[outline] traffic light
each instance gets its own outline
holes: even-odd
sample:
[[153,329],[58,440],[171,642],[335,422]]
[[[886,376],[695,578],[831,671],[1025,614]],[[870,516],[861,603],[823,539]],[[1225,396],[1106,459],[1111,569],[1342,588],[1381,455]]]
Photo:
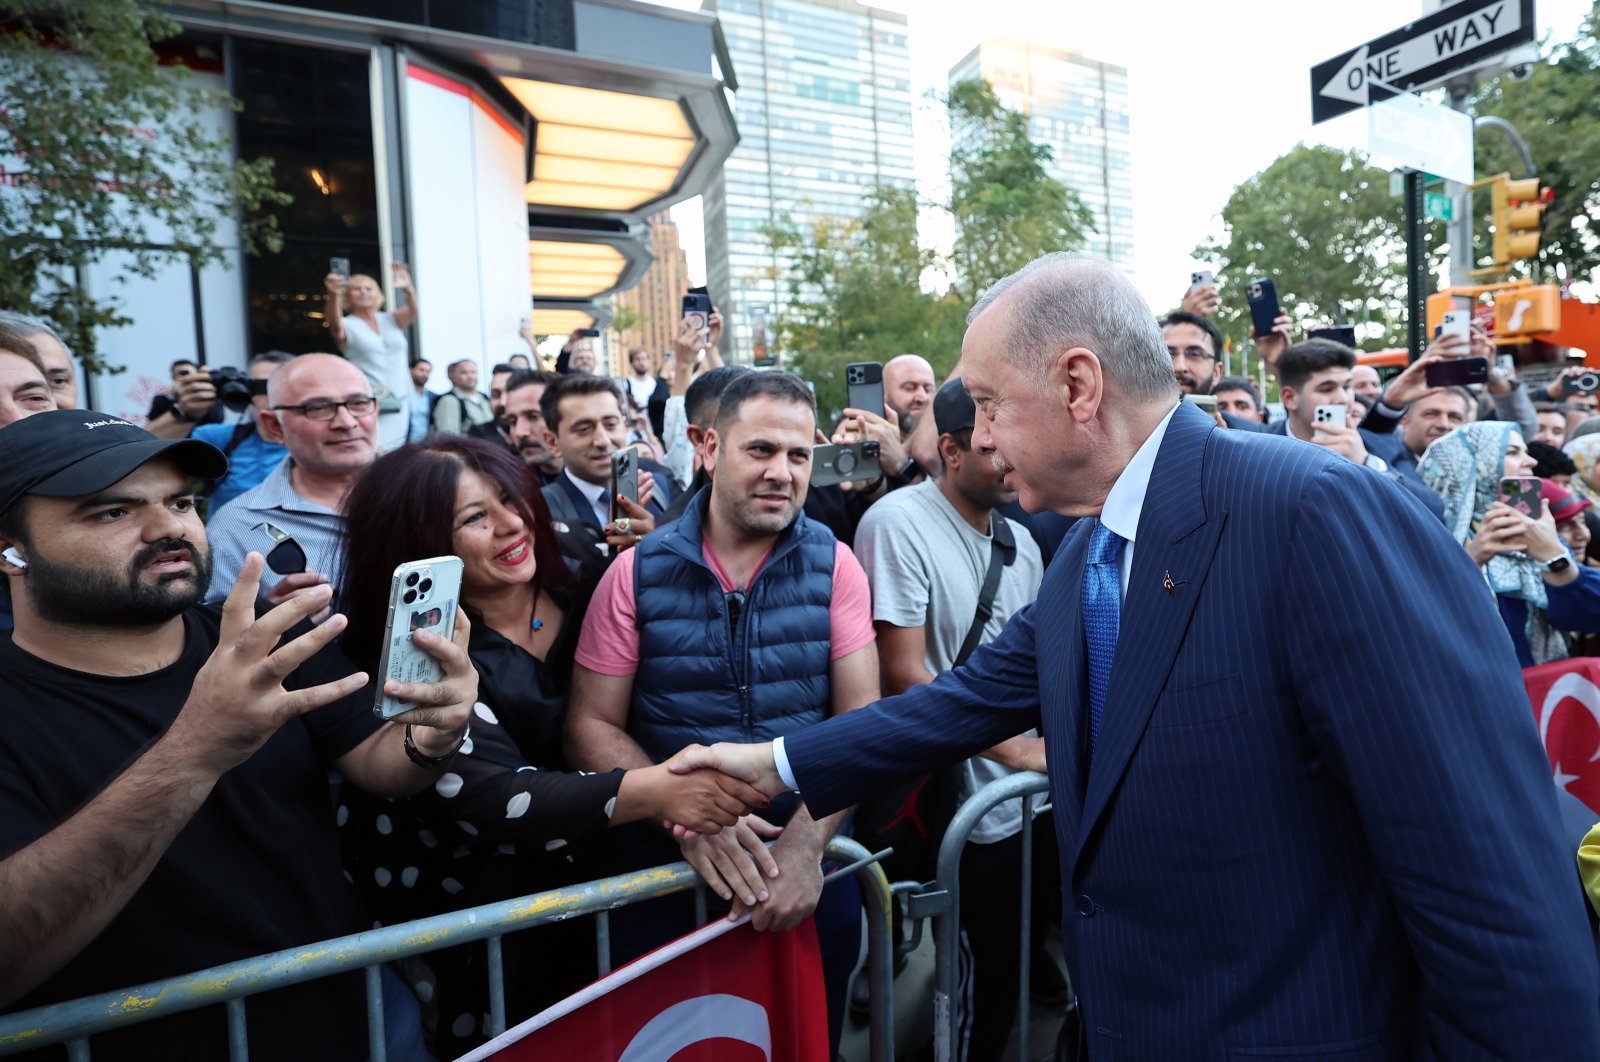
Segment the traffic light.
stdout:
[[1511,179],[1508,174],[1502,173],[1490,178],[1492,197],[1492,216],[1494,228],[1492,249],[1495,268],[1504,269],[1517,259],[1536,257],[1539,251],[1543,216],[1553,198],[1553,190],[1541,187],[1539,178]]

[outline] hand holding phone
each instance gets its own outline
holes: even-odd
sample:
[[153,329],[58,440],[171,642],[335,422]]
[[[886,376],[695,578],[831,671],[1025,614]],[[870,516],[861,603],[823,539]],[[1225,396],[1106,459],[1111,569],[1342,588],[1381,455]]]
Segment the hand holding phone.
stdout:
[[1325,404],[1316,406],[1313,415],[1313,431],[1319,431],[1328,426],[1339,428],[1344,428],[1348,426],[1348,406],[1342,404]]
[[877,362],[850,363],[846,367],[847,407],[873,413],[881,418],[885,416],[885,403],[882,364]]
[[1258,337],[1268,336],[1274,329],[1277,319],[1282,312],[1279,302],[1274,280],[1267,278],[1262,278],[1251,282],[1247,286],[1247,301],[1251,315],[1254,335]]
[[1501,478],[1499,500],[1515,511],[1534,519],[1538,519],[1542,512],[1541,480],[1537,477],[1526,476]]
[[1457,357],[1427,364],[1425,368],[1425,382],[1429,388],[1482,384],[1488,381],[1488,359],[1481,357]]
[[624,511],[619,510],[616,499],[620,497],[625,497],[637,504],[639,500],[639,452],[630,445],[611,454],[610,466],[611,515],[613,520],[620,516],[627,516]]
[[702,346],[706,345],[709,339],[712,303],[704,287],[690,288],[682,300],[682,315],[688,325],[693,327]]
[[329,268],[330,272],[342,277],[348,278],[350,274],[350,263],[348,258],[340,257],[331,257]]
[[392,577],[390,602],[378,675],[380,679],[373,710],[382,718],[389,719],[418,707],[418,703],[407,703],[389,695],[383,685],[390,680],[411,684],[438,683],[444,675],[438,660],[414,643],[413,634],[422,629],[448,640],[454,635],[464,562],[453,555],[403,563],[396,568]]

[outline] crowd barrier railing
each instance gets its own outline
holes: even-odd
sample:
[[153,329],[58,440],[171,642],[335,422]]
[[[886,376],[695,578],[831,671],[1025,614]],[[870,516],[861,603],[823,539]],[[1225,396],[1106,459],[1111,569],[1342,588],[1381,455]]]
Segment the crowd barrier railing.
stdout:
[[[1010,800],[1022,801],[1023,823],[1031,823],[1036,810],[1046,810],[1049,781],[1045,774],[1022,772],[988,783],[960,806],[944,834],[938,856],[935,880],[908,897],[909,916],[914,920],[933,917],[935,956],[934,997],[934,1045],[936,1062],[953,1062],[959,1019],[960,875],[961,854],[978,822],[994,808]],[[1020,1058],[1029,1058],[1031,961],[1033,841],[1032,830],[1024,828],[1021,835],[1019,919],[1021,937],[1017,1024]]]
[[[229,1062],[248,1062],[246,1002],[251,995],[358,969],[365,971],[370,1062],[387,1062],[383,1013],[382,964],[462,944],[484,941],[488,956],[491,1038],[506,1030],[501,941],[505,934],[579,916],[594,915],[601,972],[609,972],[609,910],[697,887],[700,877],[685,861],[301,946],[218,966],[187,975],[0,1016],[0,1057],[65,1042],[70,1062],[89,1062],[91,1035],[210,1005],[226,1006]],[[872,1062],[893,1062],[893,994],[890,887],[876,855],[851,838],[836,836],[827,844],[826,858],[843,864],[825,880],[853,873],[859,878],[868,925],[868,973],[873,994],[868,1043]],[[697,908],[704,922],[703,888]]]

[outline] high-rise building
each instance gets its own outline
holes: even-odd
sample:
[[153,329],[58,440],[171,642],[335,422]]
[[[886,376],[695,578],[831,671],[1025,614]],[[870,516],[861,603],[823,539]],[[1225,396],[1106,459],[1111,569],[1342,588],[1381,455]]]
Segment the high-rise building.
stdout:
[[686,257],[680,245],[678,228],[665,210],[648,217],[650,244],[654,260],[636,286],[613,296],[613,305],[619,318],[627,318],[629,310],[635,321],[631,327],[618,331],[618,374],[626,372],[625,353],[632,347],[645,347],[658,359],[671,348],[679,328],[683,295],[689,284]]
[[988,80],[1002,104],[1027,115],[1030,138],[1053,149],[1052,175],[1075,191],[1093,218],[1096,231],[1090,234],[1085,250],[1113,261],[1127,271],[1133,268],[1132,180],[1127,68],[1091,59],[1079,53],[1006,38],[988,38],[952,68],[948,81]]
[[765,228],[788,218],[803,226],[816,215],[859,216],[865,195],[877,186],[910,187],[914,182],[912,148],[912,101],[906,15],[851,0],[704,0],[704,10],[718,15],[738,82],[734,107],[742,140],[706,191],[704,201],[708,287],[727,321],[724,351],[729,360],[746,361],[763,355],[771,328],[785,301],[784,262],[771,248]]

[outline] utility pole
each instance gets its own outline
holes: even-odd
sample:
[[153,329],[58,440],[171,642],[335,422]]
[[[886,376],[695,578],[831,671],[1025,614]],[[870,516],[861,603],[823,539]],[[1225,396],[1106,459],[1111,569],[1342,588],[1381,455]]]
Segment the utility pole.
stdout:
[[[1471,271],[1475,263],[1472,251],[1473,226],[1472,191],[1469,185],[1449,181],[1448,193],[1453,197],[1453,216],[1448,228],[1449,255],[1449,279],[1451,285],[1465,285],[1471,283]],[[1463,113],[1468,112],[1468,100],[1476,84],[1476,75],[1468,74],[1449,82],[1448,88],[1450,108]]]

